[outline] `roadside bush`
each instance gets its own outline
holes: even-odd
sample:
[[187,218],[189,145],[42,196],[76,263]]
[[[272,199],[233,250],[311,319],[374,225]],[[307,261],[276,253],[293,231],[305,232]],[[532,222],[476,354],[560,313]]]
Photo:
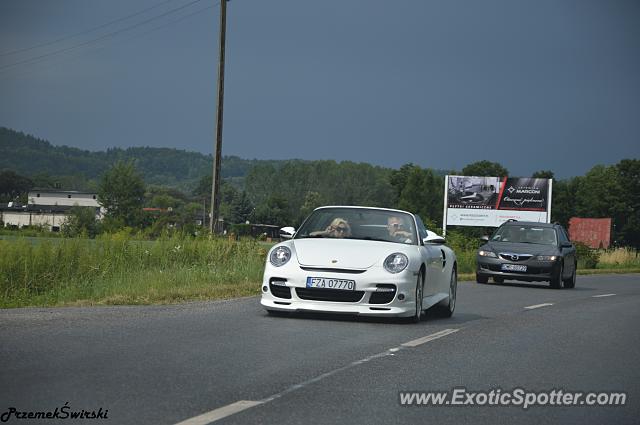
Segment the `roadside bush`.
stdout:
[[591,269],[596,268],[599,258],[598,252],[592,249],[584,243],[579,242],[575,242],[576,252],[578,259],[578,269]]

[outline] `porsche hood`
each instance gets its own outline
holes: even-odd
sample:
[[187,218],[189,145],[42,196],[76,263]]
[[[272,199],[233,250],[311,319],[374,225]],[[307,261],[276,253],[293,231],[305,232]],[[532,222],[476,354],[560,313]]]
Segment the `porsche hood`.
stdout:
[[381,263],[389,254],[403,250],[401,245],[388,242],[367,242],[365,247],[362,240],[340,239],[296,239],[293,243],[296,252],[298,263],[303,266],[360,269],[366,269],[371,267],[377,263]]

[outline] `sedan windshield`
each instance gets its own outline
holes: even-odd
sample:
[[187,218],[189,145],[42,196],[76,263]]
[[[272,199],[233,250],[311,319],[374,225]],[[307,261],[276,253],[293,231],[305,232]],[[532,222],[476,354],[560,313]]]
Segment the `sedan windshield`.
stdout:
[[327,238],[373,240],[409,244],[417,244],[417,236],[413,217],[409,214],[395,211],[359,208],[323,208],[313,212],[303,224],[296,234],[295,239],[308,238]]
[[508,226],[504,226],[498,229],[491,238],[492,241],[499,242],[530,243],[548,245],[557,245],[557,238],[555,229],[547,227],[519,226],[510,225]]

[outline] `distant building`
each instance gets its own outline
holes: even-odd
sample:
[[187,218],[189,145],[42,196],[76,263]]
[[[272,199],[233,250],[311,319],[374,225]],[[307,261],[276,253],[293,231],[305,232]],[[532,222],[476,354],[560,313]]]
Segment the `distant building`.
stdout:
[[612,222],[611,218],[584,218],[572,217],[569,222],[569,234],[572,241],[582,242],[590,247],[595,249],[600,248],[609,248],[610,244],[611,230]]
[[58,231],[70,215],[71,209],[75,206],[94,208],[97,218],[102,218],[104,210],[98,203],[96,193],[75,191],[69,191],[50,189],[34,189],[28,193],[28,205],[17,205],[13,202],[6,204],[0,204],[0,223],[5,226],[21,228],[27,226],[38,226],[47,227],[52,231]]
[[100,208],[100,206],[97,200],[97,194],[90,192],[70,191],[50,189],[34,189],[28,193],[28,204],[31,205],[54,206],[82,206]]

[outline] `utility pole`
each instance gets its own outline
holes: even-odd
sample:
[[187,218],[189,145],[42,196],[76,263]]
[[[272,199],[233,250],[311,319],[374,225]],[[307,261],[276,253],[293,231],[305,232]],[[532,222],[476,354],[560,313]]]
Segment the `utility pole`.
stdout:
[[223,117],[224,81],[225,46],[226,30],[226,4],[228,0],[220,0],[220,7],[219,38],[219,57],[218,68],[217,91],[216,137],[213,159],[212,186],[210,228],[212,234],[218,221],[220,201],[219,197],[222,141]]

